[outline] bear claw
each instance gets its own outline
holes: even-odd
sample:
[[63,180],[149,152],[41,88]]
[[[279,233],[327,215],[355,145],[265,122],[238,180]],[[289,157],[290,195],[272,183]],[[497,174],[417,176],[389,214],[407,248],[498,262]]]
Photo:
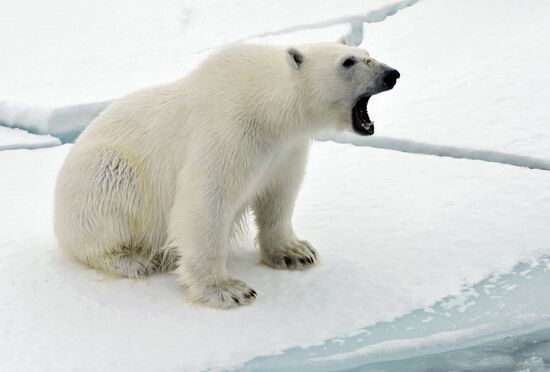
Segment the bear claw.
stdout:
[[261,249],[261,258],[262,262],[274,268],[279,269],[297,270],[309,268],[316,263],[317,255],[313,247],[308,242],[296,240],[278,249],[270,248],[272,249]]
[[236,279],[228,278],[224,280],[213,284],[208,285],[197,291],[198,290],[191,286],[192,296],[195,302],[205,305],[217,308],[231,308],[251,304],[256,298],[256,291],[249,287],[243,282]]

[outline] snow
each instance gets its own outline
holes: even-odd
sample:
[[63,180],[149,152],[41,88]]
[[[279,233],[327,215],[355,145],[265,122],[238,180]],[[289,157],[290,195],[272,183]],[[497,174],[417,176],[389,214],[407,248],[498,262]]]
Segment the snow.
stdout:
[[229,272],[251,284],[260,294],[254,306],[227,312],[188,305],[172,274],[144,280],[113,279],[74,262],[57,249],[51,228],[52,198],[55,175],[70,145],[47,149],[3,151],[0,155],[0,205],[10,213],[0,213],[0,269],[1,327],[4,335],[0,341],[0,364],[7,370],[30,370],[39,363],[46,370],[105,370],[115,366],[122,370],[191,370],[235,367],[259,355],[269,355],[291,347],[319,344],[330,337],[344,336],[381,321],[389,321],[415,308],[427,307],[449,294],[458,294],[463,286],[475,283],[492,273],[509,271],[519,260],[532,259],[547,252],[550,235],[545,217],[550,214],[550,173],[505,165],[411,154],[325,142],[314,145],[306,179],[297,206],[295,220],[297,232],[316,246],[321,254],[320,266],[304,272],[281,272],[259,265],[251,240],[239,242],[229,260]]
[[60,144],[59,139],[48,135],[41,135],[41,136],[29,133],[23,130],[14,128],[7,128],[0,125],[0,151],[2,150],[24,148],[30,149],[35,148],[56,146]]
[[[509,157],[529,157],[544,161],[547,170],[550,166],[550,94],[550,75],[546,61],[550,60],[550,48],[546,47],[550,28],[550,3],[533,0],[523,1],[520,6],[513,1],[490,0],[486,1],[465,0],[448,2],[425,0],[380,23],[370,24],[365,28],[363,47],[368,49],[372,56],[397,68],[402,74],[394,91],[373,98],[369,104],[371,117],[376,123],[376,135],[372,139],[381,142],[385,137],[434,145],[451,147],[446,155],[462,157],[475,149],[504,154]],[[369,137],[363,142],[369,145]]]

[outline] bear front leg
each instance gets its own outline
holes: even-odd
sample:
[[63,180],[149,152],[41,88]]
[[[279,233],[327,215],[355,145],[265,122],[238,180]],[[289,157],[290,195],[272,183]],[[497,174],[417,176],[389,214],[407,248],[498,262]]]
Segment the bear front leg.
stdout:
[[290,151],[288,156],[277,170],[265,189],[258,195],[252,206],[255,215],[258,228],[257,241],[259,245],[261,262],[276,269],[285,269],[292,270],[309,268],[318,261],[318,255],[315,249],[306,240],[301,240],[295,235],[292,225],[292,216],[296,197],[304,175],[309,143],[301,143]]
[[229,196],[223,194],[223,189],[201,184],[199,176],[184,174],[188,179],[179,178],[175,201],[170,216],[168,235],[168,244],[178,250],[180,258],[176,272],[178,276],[178,280],[186,289],[187,295],[193,302],[203,305],[219,308],[232,308],[252,303],[256,297],[256,292],[244,282],[231,277],[227,272],[226,265],[230,232],[232,220],[230,212],[232,208]]

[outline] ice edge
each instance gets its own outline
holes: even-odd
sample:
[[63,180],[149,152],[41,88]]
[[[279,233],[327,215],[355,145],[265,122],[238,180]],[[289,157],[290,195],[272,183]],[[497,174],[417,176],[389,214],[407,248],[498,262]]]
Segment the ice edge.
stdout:
[[429,155],[441,157],[448,157],[460,159],[476,160],[541,170],[550,170],[550,160],[527,156],[497,151],[433,144],[409,140],[405,140],[381,136],[364,139],[349,135],[344,135],[335,137],[317,137],[321,141],[333,141],[339,143],[385,149],[415,154]]

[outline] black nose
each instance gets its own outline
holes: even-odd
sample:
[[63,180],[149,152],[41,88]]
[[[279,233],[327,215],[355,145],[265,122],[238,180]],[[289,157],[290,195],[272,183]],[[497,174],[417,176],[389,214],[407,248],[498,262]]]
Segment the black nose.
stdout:
[[396,70],[395,69],[391,69],[385,73],[384,78],[383,77],[384,82],[390,89],[394,87],[396,83],[396,80],[400,77],[400,73]]

